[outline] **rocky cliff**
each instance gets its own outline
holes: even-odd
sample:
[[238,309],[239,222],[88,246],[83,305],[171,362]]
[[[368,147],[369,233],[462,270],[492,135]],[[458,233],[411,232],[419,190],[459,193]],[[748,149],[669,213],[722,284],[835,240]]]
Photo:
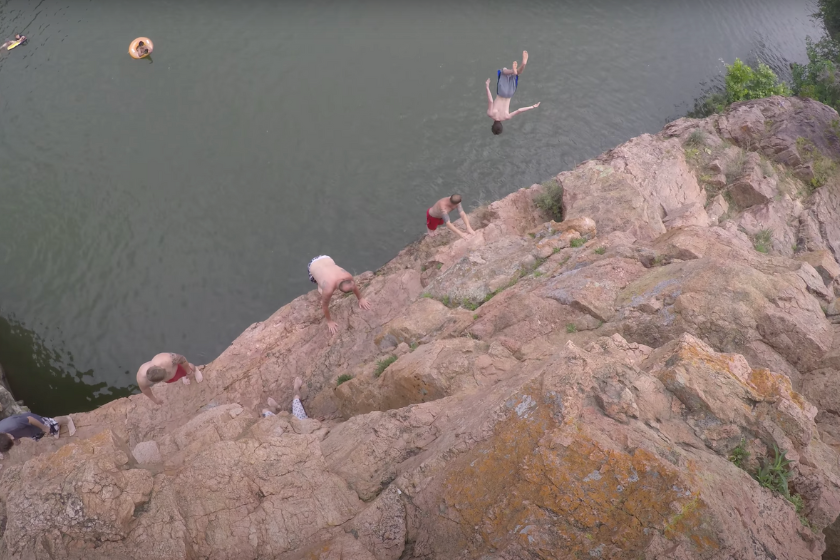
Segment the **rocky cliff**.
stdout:
[[[205,383],[155,388],[166,404],[158,408],[142,395],[119,400],[90,413],[75,415],[76,437],[25,442],[4,459],[0,473],[0,557],[11,559],[345,559],[364,560],[574,558],[721,559],[811,559],[840,557],[835,521],[840,513],[840,286],[840,188],[833,162],[840,154],[840,120],[833,110],[809,100],[773,98],[734,105],[724,116],[674,122],[657,135],[643,135],[548,182],[519,191],[470,215],[478,234],[456,242],[446,234],[414,243],[381,269],[359,278],[375,310],[360,311],[351,295],[332,302],[341,331],[329,336],[313,290],[247,330],[204,371]],[[261,419],[258,412],[269,395],[289,409],[294,376],[305,379],[308,421],[285,414]],[[565,220],[558,224],[534,205],[534,197],[562,185]]]

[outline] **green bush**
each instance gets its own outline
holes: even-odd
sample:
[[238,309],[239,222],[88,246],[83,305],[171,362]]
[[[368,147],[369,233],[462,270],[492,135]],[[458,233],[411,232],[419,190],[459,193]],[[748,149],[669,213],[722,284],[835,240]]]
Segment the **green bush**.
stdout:
[[558,222],[563,221],[562,199],[563,201],[563,188],[560,183],[553,179],[543,184],[543,192],[534,197],[534,202],[536,206],[550,215],[552,219]]
[[759,63],[757,69],[753,68],[736,58],[735,62],[731,65],[726,65],[727,70],[724,91],[715,92],[696,102],[694,110],[688,113],[688,117],[701,118],[724,111],[729,104],[741,101],[766,97],[774,95],[791,95],[790,89],[784,82],[780,82],[776,74],[765,63]]
[[790,90],[785,82],[780,82],[776,74],[765,63],[759,63],[757,69],[752,68],[736,58],[735,62],[731,65],[727,65],[727,74],[725,79],[727,99],[729,103],[746,100],[762,98],[777,95],[790,95]]
[[819,101],[836,109],[840,106],[840,83],[838,83],[837,68],[840,57],[840,44],[829,39],[824,39],[814,44],[809,36],[806,40],[806,50],[809,62],[805,65],[791,64],[793,83],[792,91],[794,95],[811,98]]
[[774,444],[774,456],[772,460],[768,459],[763,459],[759,468],[754,477],[761,486],[768,488],[780,494],[787,499],[791,499],[788,483],[791,473],[789,467],[791,461],[786,458],[786,451],[780,451]]
[[349,374],[341,374],[337,379],[337,386],[342,384],[352,379],[352,376]]
[[729,456],[729,460],[738,467],[742,469],[746,469],[746,464],[750,454],[746,449],[746,443],[744,438],[742,438],[738,446],[733,449]]
[[584,238],[575,238],[570,241],[570,246],[573,248],[578,248],[582,246],[587,242]]

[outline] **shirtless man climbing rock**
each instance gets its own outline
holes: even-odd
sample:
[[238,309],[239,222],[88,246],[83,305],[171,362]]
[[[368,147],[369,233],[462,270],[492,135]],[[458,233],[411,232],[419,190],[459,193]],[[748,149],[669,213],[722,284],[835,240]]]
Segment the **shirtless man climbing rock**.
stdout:
[[317,257],[311,261],[308,268],[310,281],[317,284],[321,299],[322,308],[326,319],[329,332],[333,335],[337,330],[337,325],[332,319],[329,312],[329,305],[331,297],[336,289],[344,293],[352,292],[357,296],[360,309],[371,309],[370,303],[362,297],[360,291],[351,274],[336,265],[333,259],[325,255]]
[[147,362],[141,365],[137,373],[137,383],[142,393],[149,397],[155,404],[162,405],[161,401],[155,397],[151,389],[154,384],[163,382],[168,383],[173,383],[180,379],[185,385],[190,383],[188,375],[193,375],[198,383],[203,381],[202,373],[184,357],[175,353],[160,353]]
[[503,129],[501,121],[508,120],[523,112],[539,107],[539,102],[534,105],[521,108],[511,113],[509,112],[511,99],[517,89],[519,76],[525,68],[528,60],[528,51],[523,51],[522,57],[523,61],[521,66],[514,60],[512,69],[504,68],[497,72],[497,96],[494,101],[490,88],[490,78],[486,82],[486,88],[488,99],[487,115],[494,120],[491,130],[494,134],[498,135],[502,133]]
[[[461,196],[455,193],[454,195],[440,199],[433,206],[427,210],[426,216],[427,228],[427,235],[434,236],[439,226],[444,225],[463,239],[475,233],[471,227],[469,220],[461,205]],[[448,214],[457,209],[466,227],[467,233],[465,234],[452,224]]]

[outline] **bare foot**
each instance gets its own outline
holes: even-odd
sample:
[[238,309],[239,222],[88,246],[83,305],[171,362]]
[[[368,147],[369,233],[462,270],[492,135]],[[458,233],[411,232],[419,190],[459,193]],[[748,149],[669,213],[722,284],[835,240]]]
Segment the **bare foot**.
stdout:
[[529,56],[527,51],[523,50],[522,57],[522,62],[523,66],[527,64],[528,60],[528,56]]
[[300,377],[296,377],[294,381],[294,393],[299,396],[300,390],[300,389],[303,383],[301,378]]
[[195,376],[196,382],[200,383],[203,382],[203,375],[201,371],[197,368],[195,370]]
[[68,422],[67,424],[69,436],[73,436],[76,432],[76,428],[74,423],[71,417],[68,416]]
[[188,377],[183,377],[182,380],[183,384],[188,385],[190,384],[190,381]]
[[279,408],[279,406],[275,399],[271,398],[270,396],[267,400],[268,407],[269,406],[270,407],[272,411],[277,411]]
[[516,61],[514,61],[512,66],[513,74],[516,75],[518,74],[518,62]]

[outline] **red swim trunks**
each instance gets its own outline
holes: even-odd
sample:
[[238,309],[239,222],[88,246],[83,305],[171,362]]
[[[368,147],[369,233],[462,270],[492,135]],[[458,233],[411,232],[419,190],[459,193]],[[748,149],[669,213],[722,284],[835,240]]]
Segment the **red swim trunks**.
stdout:
[[442,225],[445,223],[444,219],[432,217],[429,213],[429,209],[427,209],[426,218],[427,216],[427,228],[431,231],[436,231],[437,227]]
[[179,365],[175,375],[172,379],[166,382],[167,383],[173,383],[177,381],[182,378],[186,377],[188,374],[188,372],[183,366]]

